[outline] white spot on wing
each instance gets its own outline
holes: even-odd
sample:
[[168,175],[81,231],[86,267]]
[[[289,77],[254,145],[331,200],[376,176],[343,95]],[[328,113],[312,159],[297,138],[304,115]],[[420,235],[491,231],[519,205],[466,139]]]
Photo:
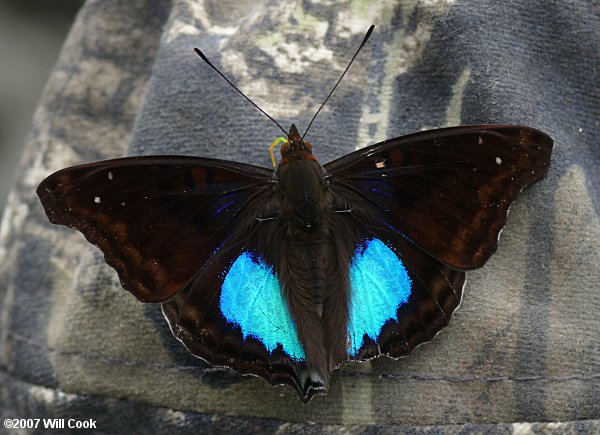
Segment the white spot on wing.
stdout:
[[113,180],[114,177],[112,172],[109,171],[107,175],[107,177],[109,180]]
[[101,202],[101,198],[98,196],[97,195],[94,199],[94,201],[96,204],[100,204]]
[[496,164],[500,165],[502,162],[502,160],[499,156],[495,158],[495,160]]

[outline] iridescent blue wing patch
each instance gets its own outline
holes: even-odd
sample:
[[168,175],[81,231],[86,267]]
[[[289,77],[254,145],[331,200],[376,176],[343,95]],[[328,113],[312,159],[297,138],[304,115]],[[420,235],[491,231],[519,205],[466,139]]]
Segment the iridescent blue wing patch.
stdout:
[[397,322],[398,307],[407,302],[411,293],[412,281],[403,263],[393,251],[379,239],[371,239],[358,246],[350,266],[350,279],[351,289],[350,293],[349,340],[349,352],[352,357],[356,356],[363,345],[366,336],[376,342],[385,323],[390,321]]
[[241,330],[244,339],[251,337],[260,341],[268,351],[272,352],[279,346],[294,360],[301,361],[305,359],[304,351],[298,339],[294,323],[290,315],[277,278],[272,268],[260,257],[244,251],[234,262],[226,275],[221,288],[220,305],[221,312],[228,322],[238,326]]
[[450,268],[417,247],[412,241],[388,228],[384,220],[383,226],[364,233],[357,244],[349,267],[350,293],[348,336],[348,360],[368,360],[380,355],[386,355],[396,358],[408,355],[416,347],[431,340],[448,323],[453,312],[460,302],[465,273]]

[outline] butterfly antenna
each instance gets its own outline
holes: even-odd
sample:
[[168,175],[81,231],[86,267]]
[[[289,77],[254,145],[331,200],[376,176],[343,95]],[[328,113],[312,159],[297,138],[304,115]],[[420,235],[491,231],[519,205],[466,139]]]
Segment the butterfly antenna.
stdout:
[[320,112],[334,92],[337,87],[354,61],[358,54],[366,43],[370,36],[374,28],[374,25],[371,25],[368,30],[362,42],[347,66],[334,86],[321,105],[311,120],[306,130],[302,136],[301,141],[308,132],[314,121]]
[[262,109],[248,97],[239,89],[218,69],[212,64],[200,49],[194,47],[194,50],[201,58],[204,61],[214,70],[230,85],[241,95],[256,108],[278,126],[282,130],[286,137],[288,136],[288,132],[273,118]]

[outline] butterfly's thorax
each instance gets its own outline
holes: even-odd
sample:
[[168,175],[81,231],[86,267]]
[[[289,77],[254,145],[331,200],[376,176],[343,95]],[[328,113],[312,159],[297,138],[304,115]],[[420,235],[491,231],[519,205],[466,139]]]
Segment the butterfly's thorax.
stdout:
[[292,160],[280,165],[277,172],[278,182],[278,190],[281,208],[281,217],[287,225],[286,230],[289,236],[298,237],[299,241],[306,240],[313,240],[324,236],[324,215],[326,211],[326,194],[327,184],[324,178],[324,170],[316,160]]
[[329,241],[325,205],[326,183],[323,176],[324,170],[316,160],[294,159],[280,164],[277,171],[278,183],[278,194],[280,201],[279,229],[287,259],[287,267],[293,279],[287,286],[289,291],[295,296],[301,295],[307,309],[318,317],[322,316],[324,295],[325,267]]

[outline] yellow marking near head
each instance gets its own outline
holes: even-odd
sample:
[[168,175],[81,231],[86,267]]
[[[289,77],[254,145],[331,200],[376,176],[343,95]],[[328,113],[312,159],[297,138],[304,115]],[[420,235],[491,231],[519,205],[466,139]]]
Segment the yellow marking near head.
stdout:
[[275,147],[281,143],[284,143],[288,141],[287,138],[282,137],[278,137],[269,147],[269,153],[273,167],[276,167],[276,161],[274,151]]

